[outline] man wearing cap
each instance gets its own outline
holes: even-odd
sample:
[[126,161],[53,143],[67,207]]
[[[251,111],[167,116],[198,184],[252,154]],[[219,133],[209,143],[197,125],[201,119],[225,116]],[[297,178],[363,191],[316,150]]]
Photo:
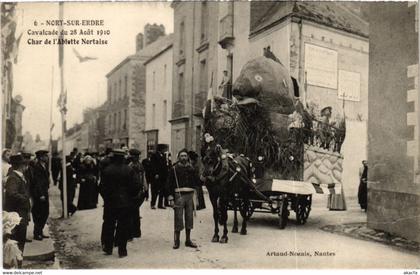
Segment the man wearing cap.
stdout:
[[[26,163],[25,160],[21,154],[19,154],[10,156],[10,163],[12,166],[6,181],[5,187],[4,206],[4,210],[10,212],[17,212],[21,218],[20,223],[13,230],[11,238],[17,241],[19,250],[23,253],[26,240],[26,232],[30,217],[30,196],[28,187],[25,179],[24,172]],[[21,262],[17,264],[21,267]]]
[[136,184],[139,184],[139,193],[133,197],[133,206],[131,216],[132,225],[130,238],[140,238],[141,236],[140,210],[140,207],[143,202],[148,188],[147,184],[144,180],[144,169],[142,165],[139,160],[140,160],[140,151],[136,149],[130,149],[129,151],[130,157],[130,161],[129,165],[134,171],[136,178]]
[[122,150],[113,150],[113,156],[111,159],[111,163],[104,169],[100,189],[101,194],[104,200],[104,206],[103,221],[101,237],[103,250],[106,255],[111,255],[113,250],[114,242],[118,247],[118,253],[121,258],[127,256],[127,241],[130,236],[130,212],[133,206],[133,194],[139,194],[139,184],[136,183],[136,178],[134,170],[125,163],[125,157],[126,153]]
[[195,248],[198,246],[191,241],[190,234],[193,227],[194,197],[194,189],[199,181],[198,175],[197,175],[195,170],[189,162],[187,149],[183,149],[178,154],[178,161],[171,169],[167,184],[166,193],[168,196],[169,205],[174,209],[175,220],[174,231],[174,249],[178,249],[180,245],[180,233],[184,228],[184,212],[185,214],[185,219],[186,239],[185,246]]
[[33,179],[30,186],[31,195],[33,200],[32,213],[34,224],[34,240],[41,240],[44,238],[48,238],[50,237],[43,234],[43,229],[47,221],[49,214],[49,198],[48,194],[49,184],[48,159],[48,151],[44,150],[40,150],[35,153],[37,160],[33,168]]

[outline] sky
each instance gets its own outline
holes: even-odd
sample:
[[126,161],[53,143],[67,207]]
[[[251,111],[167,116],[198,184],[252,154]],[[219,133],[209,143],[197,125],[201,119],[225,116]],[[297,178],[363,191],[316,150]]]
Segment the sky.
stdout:
[[[109,2],[101,3],[97,2],[83,3],[64,3],[64,12],[63,19],[78,20],[89,19],[104,20],[104,27],[92,27],[93,30],[109,30],[108,45],[65,45],[64,78],[68,96],[67,101],[67,129],[75,123],[82,122],[84,109],[88,107],[96,107],[105,102],[107,89],[106,80],[106,75],[127,56],[135,53],[135,38],[138,33],[143,31],[144,25],[148,23],[164,24],[167,34],[173,33],[173,11],[169,3],[155,2]],[[18,62],[14,67],[14,85],[13,96],[19,95],[23,97],[22,104],[26,107],[23,116],[23,133],[29,131],[34,138],[38,133],[44,141],[49,138],[50,120],[50,111],[52,106],[53,139],[61,135],[61,118],[57,105],[57,101],[60,91],[60,87],[57,45],[28,45],[28,39],[32,38],[45,40],[45,38],[57,38],[53,36],[45,36],[39,37],[27,34],[29,30],[49,30],[58,29],[58,27],[40,26],[40,22],[58,19],[58,3],[19,3],[17,9],[17,21],[16,37],[23,33],[18,52]],[[80,63],[73,51],[73,48],[83,56],[97,57],[96,60]],[[64,29],[69,31],[75,29],[78,33],[81,28],[86,30],[91,27],[78,27],[65,26]],[[96,35],[87,38],[101,38]],[[36,20],[39,26],[33,25]]]

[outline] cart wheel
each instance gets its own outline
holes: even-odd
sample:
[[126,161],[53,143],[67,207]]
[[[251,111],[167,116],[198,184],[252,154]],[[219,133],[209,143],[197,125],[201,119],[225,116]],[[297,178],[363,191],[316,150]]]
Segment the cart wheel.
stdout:
[[295,208],[296,214],[296,219],[298,224],[305,224],[309,216],[309,215],[311,208],[311,202],[312,196],[310,195],[305,196],[303,195],[298,195],[296,205],[296,210]]
[[288,222],[289,210],[287,209],[288,207],[288,202],[286,198],[284,198],[278,203],[280,204],[278,216],[279,216],[279,227],[280,229],[284,229],[286,226]]
[[[249,204],[246,210],[246,218],[249,219],[250,219],[254,212],[254,208],[255,209],[252,202],[249,202]],[[244,207],[244,205],[242,202],[241,207]]]

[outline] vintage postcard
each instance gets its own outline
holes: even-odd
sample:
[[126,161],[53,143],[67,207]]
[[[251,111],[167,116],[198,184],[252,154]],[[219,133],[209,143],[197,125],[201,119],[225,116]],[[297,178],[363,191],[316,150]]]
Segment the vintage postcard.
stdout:
[[414,275],[420,267],[420,170],[418,2],[267,1],[75,2],[1,2],[2,173],[3,273],[18,269],[46,270],[83,269],[400,269]]

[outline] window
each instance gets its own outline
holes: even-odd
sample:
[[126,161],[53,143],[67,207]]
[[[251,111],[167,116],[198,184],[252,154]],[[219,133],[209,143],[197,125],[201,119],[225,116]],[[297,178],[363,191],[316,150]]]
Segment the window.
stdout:
[[203,1],[201,4],[201,42],[205,41],[207,39],[208,21],[208,5],[207,1]]
[[152,85],[152,90],[155,91],[155,86],[156,76],[155,71],[153,71],[153,75],[152,82],[153,80]]
[[165,129],[167,122],[167,100],[164,100],[163,103],[162,121],[162,124]]
[[179,50],[179,54],[182,55],[184,54],[185,34],[185,26],[184,22],[181,22],[180,25],[180,37]]
[[107,97],[109,102],[110,100],[111,102],[111,86],[108,84]]
[[119,83],[119,94],[118,99],[121,99],[123,97],[122,94],[122,82],[120,78]]
[[109,114],[108,119],[109,133],[111,133],[112,129],[112,115],[110,115]]
[[128,78],[126,74],[125,78],[124,91],[125,98],[126,97],[128,96]]
[[113,122],[113,129],[114,131],[118,128],[116,128],[117,124],[117,115],[118,114],[114,113]]
[[114,83],[114,93],[113,91],[114,95],[114,101],[113,99],[114,102],[117,101],[118,96],[117,83]]
[[200,82],[199,87],[200,85],[200,91],[201,93],[206,92],[208,87],[208,76],[206,60],[202,60],[200,63]]
[[154,103],[152,106],[152,128],[154,129],[156,128],[155,124],[156,114],[156,106]]
[[183,73],[180,73],[178,79],[178,101],[183,101],[184,99],[184,77]]
[[125,130],[127,127],[127,109],[125,109],[124,112],[124,116],[123,129]]
[[168,65],[164,64],[164,69],[163,84],[164,88],[166,88],[166,84],[167,78],[166,80],[167,76],[167,66]]

